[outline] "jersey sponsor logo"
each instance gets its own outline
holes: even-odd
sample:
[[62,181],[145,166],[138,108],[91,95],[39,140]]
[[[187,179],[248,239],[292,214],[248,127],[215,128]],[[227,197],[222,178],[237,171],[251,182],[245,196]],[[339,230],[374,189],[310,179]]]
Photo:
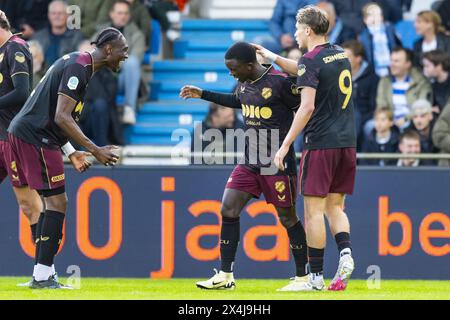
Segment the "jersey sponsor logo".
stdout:
[[63,172],[63,174],[51,177],[51,181],[54,183],[61,181],[65,179],[65,175]]
[[242,104],[242,112],[244,116],[248,118],[267,119],[271,118],[272,114],[272,112],[271,108],[267,107],[262,107],[251,105]]
[[21,52],[16,52],[15,55],[15,60],[20,63],[24,63],[26,59],[25,60],[25,55]]
[[300,78],[306,71],[306,66],[304,64],[300,64],[302,65],[299,65],[297,74]]
[[341,52],[343,53],[340,53],[328,56],[323,57],[323,62],[327,64],[328,63],[333,62],[337,60],[346,59],[347,57],[347,56],[345,52]]
[[276,181],[275,184],[275,190],[279,193],[283,193],[286,189],[286,185],[284,181]]
[[79,79],[75,76],[73,76],[69,78],[67,85],[70,90],[76,90],[76,87],[77,89],[79,83]]
[[272,89],[270,88],[266,88],[268,87],[262,89],[262,93],[261,93],[264,99],[265,97],[266,101],[268,99],[272,96]]
[[0,56],[0,63],[3,62],[4,57],[4,53],[1,53]]

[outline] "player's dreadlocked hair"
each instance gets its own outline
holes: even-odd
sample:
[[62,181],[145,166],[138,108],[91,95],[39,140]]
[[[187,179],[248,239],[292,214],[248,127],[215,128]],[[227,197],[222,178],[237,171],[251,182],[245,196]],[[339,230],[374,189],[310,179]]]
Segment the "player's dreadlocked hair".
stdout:
[[228,60],[234,59],[245,63],[255,62],[257,61],[255,48],[250,44],[246,42],[237,42],[231,46],[227,51],[225,55],[225,59]]
[[10,23],[6,15],[3,11],[0,10],[0,28],[6,30],[6,31],[10,31],[11,29]]
[[121,32],[117,29],[112,27],[108,27],[108,28],[102,30],[97,36],[95,40],[91,42],[91,44],[95,44],[98,48],[102,48],[103,47],[108,43],[119,39],[123,36]]

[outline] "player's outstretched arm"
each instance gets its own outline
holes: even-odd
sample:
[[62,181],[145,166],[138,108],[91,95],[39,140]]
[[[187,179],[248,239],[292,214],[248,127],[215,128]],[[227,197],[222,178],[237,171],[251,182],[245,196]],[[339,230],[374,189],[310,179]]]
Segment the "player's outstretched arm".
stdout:
[[203,89],[189,85],[185,85],[180,91],[180,97],[184,99],[193,98],[199,98],[203,100],[209,101],[227,107],[241,109],[241,104],[238,98],[233,94],[228,94],[215,92],[206,90],[201,90]]
[[76,101],[66,95],[60,94],[58,96],[57,106],[55,116],[55,122],[64,132],[68,137],[76,143],[82,146],[104,165],[115,165],[120,157],[112,151],[118,148],[115,146],[107,146],[99,147],[93,143],[90,139],[85,136],[72,117],[72,112],[76,105]]
[[298,69],[297,61],[285,58],[281,56],[274,53],[260,45],[251,43],[252,44],[256,50],[256,53],[260,55],[264,58],[268,60],[272,63],[274,63],[281,67],[283,71],[291,75],[297,75]]
[[314,111],[315,107],[315,101],[316,89],[309,87],[304,87],[301,92],[301,103],[299,108],[295,115],[293,122],[280,148],[276,154],[274,158],[274,162],[278,169],[284,171],[284,159],[289,150],[290,147],[297,137],[303,130],[310,119]]

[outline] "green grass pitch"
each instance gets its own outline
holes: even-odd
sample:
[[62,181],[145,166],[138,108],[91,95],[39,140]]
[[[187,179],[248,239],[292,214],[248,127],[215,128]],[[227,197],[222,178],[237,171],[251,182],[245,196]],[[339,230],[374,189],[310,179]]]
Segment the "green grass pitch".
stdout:
[[[76,290],[35,290],[17,287],[17,283],[24,282],[30,278],[16,277],[0,277],[0,300],[11,299],[68,299],[72,300],[85,299],[115,300],[120,299],[173,300],[205,300],[209,299],[218,300],[239,300],[243,299],[254,300],[288,300],[292,299],[305,300],[315,299],[319,300],[332,299],[352,300],[357,299],[398,299],[402,300],[423,299],[450,299],[450,281],[406,280],[397,281],[391,280],[381,280],[381,289],[368,289],[366,280],[351,280],[346,291],[342,292],[293,292],[283,293],[275,290],[287,284],[287,280],[257,280],[237,279],[237,289],[230,291],[221,291],[201,290],[195,287],[196,279],[172,279],[168,280],[101,278],[81,278],[81,288]],[[60,281],[66,284],[66,278]]]

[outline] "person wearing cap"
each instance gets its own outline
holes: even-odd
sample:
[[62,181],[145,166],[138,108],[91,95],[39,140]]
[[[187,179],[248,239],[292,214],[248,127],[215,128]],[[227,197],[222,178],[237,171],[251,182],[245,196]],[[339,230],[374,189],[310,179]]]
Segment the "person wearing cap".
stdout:
[[[421,151],[424,153],[436,153],[439,151],[434,145],[432,139],[432,132],[435,122],[433,117],[432,104],[427,100],[423,99],[419,99],[412,104],[411,109],[411,122],[410,129],[415,130],[419,134],[420,138]],[[424,164],[428,164],[432,165],[436,164],[435,161],[429,160],[423,160]]]

